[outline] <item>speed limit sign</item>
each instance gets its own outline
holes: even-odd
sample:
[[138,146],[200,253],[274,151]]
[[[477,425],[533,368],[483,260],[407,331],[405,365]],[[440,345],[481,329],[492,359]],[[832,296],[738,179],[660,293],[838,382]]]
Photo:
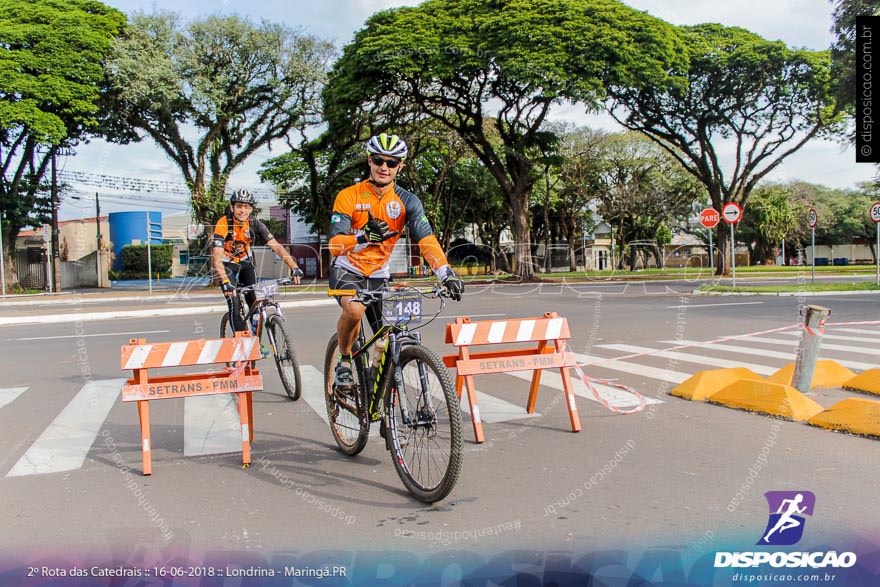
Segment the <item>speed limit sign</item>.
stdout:
[[880,202],[873,202],[869,210],[869,215],[872,221],[876,223],[880,223]]
[[815,208],[811,208],[808,213],[808,225],[811,229],[816,227],[818,220],[818,216]]

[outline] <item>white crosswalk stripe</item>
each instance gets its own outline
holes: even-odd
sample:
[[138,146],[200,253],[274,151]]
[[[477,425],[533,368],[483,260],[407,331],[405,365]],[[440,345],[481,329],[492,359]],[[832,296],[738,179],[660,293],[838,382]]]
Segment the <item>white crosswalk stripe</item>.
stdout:
[[[539,417],[541,414],[537,412],[530,414],[526,412],[525,405],[519,406],[478,390],[476,393],[480,419],[485,422],[494,423],[519,419]],[[462,410],[470,417],[471,413],[470,405],[466,396],[466,392],[463,388],[460,404]],[[514,372],[509,374],[516,375]],[[529,373],[528,378],[532,376]]]
[[845,327],[836,327],[832,325],[832,327],[828,329],[834,333],[841,332],[846,332],[850,333],[863,334],[875,336],[880,336],[880,330],[876,329],[864,329]]
[[[329,426],[329,419],[325,402],[324,393],[324,382],[323,373],[312,365],[301,365],[300,371],[302,378],[302,395],[301,399]],[[371,425],[369,437],[377,437],[379,433],[379,429],[378,425]]]
[[595,367],[614,370],[673,383],[679,383],[689,378],[692,374],[673,370],[653,367],[638,363],[605,358],[605,357],[587,355],[576,353],[575,356],[580,363],[589,367],[595,363]]
[[651,353],[651,357],[667,358],[682,362],[699,364],[704,369],[746,367],[761,375],[772,375],[778,368],[761,364],[745,363],[741,361],[729,360],[678,351],[665,351],[641,346],[621,344],[596,345],[601,348],[631,353]]
[[0,409],[11,403],[30,388],[28,387],[17,387],[13,388],[0,388]]
[[[880,355],[880,349],[848,345],[828,344],[823,342],[821,348],[825,350],[829,350],[843,351],[853,353],[872,355]],[[798,340],[785,340],[755,336],[753,337],[748,337],[747,341],[791,347],[796,349],[798,344]]]
[[241,424],[236,401],[232,393],[189,397],[184,398],[184,456],[195,456],[236,452],[241,451]]
[[[632,408],[640,403],[633,395],[620,389],[594,382],[593,384],[608,403],[615,408]],[[545,371],[541,378],[541,384],[560,392],[564,390],[561,375],[555,371]],[[573,387],[575,395],[592,401],[599,402],[593,393],[588,390],[581,379],[572,373]],[[531,373],[521,371],[508,373],[513,376],[531,382]],[[651,398],[646,398],[646,404],[662,404],[662,400]]]
[[[747,347],[723,343],[715,343],[709,344],[691,340],[662,340],[661,343],[665,343],[679,345],[689,344],[700,345],[702,351],[713,352],[711,351],[720,352],[719,351],[756,356],[767,358],[777,358],[785,360],[787,364],[794,361],[796,356],[796,349],[791,352],[783,352],[753,347]],[[873,364],[834,358],[837,362],[846,367],[856,370],[865,370],[877,367]],[[831,358],[823,356],[819,358]]]
[[[822,337],[822,341],[829,340],[834,340],[849,341],[875,344],[880,343],[880,338],[873,338],[862,335],[863,336],[855,335],[850,336],[843,334],[831,334],[827,332]],[[779,333],[785,335],[799,338],[803,335],[799,332],[793,331]]]
[[80,469],[90,448],[96,439],[101,426],[119,397],[125,379],[113,379],[88,382],[81,389],[17,462],[6,476],[10,477],[59,472]]

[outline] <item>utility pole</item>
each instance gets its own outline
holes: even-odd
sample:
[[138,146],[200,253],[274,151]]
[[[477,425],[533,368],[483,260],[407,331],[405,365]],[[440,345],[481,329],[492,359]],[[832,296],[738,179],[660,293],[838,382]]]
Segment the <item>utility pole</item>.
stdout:
[[53,279],[53,292],[61,292],[61,274],[59,244],[58,209],[57,176],[56,155],[57,149],[52,146],[51,165],[51,202],[52,214],[50,262]]
[[101,247],[102,243],[101,226],[100,213],[99,194],[96,190],[95,196],[96,208],[96,236],[97,242],[96,255],[97,277],[97,287],[103,287],[102,270],[102,254]]

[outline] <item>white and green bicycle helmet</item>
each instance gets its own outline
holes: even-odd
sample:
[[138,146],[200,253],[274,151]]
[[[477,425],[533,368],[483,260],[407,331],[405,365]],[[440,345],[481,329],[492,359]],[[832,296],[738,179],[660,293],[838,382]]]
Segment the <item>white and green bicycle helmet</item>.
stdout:
[[393,134],[381,133],[370,138],[366,145],[368,154],[376,154],[398,158],[402,160],[406,158],[408,151],[406,143],[398,136]]

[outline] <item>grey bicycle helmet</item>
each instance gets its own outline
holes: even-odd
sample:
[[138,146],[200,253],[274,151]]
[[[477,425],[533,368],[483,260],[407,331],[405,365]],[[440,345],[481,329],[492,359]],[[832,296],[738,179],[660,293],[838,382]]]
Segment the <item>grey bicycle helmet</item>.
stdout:
[[402,160],[406,158],[408,151],[407,144],[398,136],[393,134],[381,133],[370,138],[366,145],[368,154],[376,154],[398,158]]
[[248,190],[244,188],[241,188],[233,192],[230,198],[230,204],[241,203],[255,205],[256,200],[254,195]]

